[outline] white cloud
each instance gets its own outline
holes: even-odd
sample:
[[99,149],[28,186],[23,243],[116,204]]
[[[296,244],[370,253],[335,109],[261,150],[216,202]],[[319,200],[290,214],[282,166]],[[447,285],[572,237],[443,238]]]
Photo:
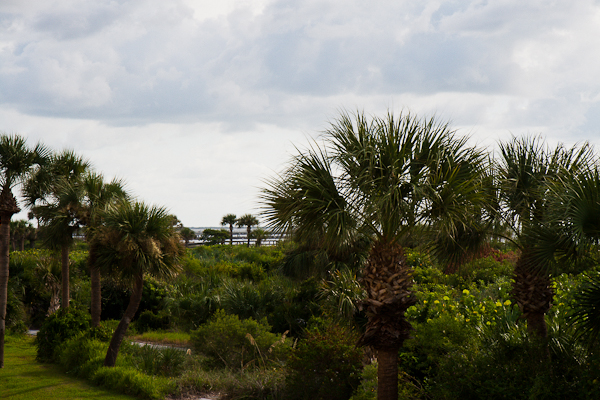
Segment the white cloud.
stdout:
[[591,0],[564,2],[501,0],[410,1],[272,0],[179,0],[19,1],[0,2],[0,130],[19,132],[57,148],[70,147],[87,155],[104,174],[126,177],[133,191],[146,200],[168,205],[188,224],[215,224],[227,212],[244,213],[254,206],[259,179],[286,160],[286,152],[323,130],[341,108],[377,113],[405,108],[451,120],[475,141],[487,145],[513,134],[541,132],[556,140],[597,140],[600,126],[600,52],[600,5]]

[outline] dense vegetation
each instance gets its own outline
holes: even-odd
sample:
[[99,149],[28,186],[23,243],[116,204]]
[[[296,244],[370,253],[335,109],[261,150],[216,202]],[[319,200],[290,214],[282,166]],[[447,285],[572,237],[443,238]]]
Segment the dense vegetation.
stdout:
[[[58,362],[67,372],[144,397],[160,398],[169,393],[221,393],[224,398],[296,399],[374,399],[377,382],[373,354],[354,346],[365,325],[365,316],[352,305],[363,296],[354,274],[346,270],[328,273],[323,281],[314,277],[290,278],[280,269],[296,249],[288,246],[252,248],[226,245],[198,247],[187,251],[182,272],[174,280],[150,280],[128,335],[144,340],[170,338],[178,347],[161,349],[124,344],[115,371],[101,366],[116,320],[104,320],[99,328],[90,328],[89,305],[89,277],[86,269],[84,249],[71,252],[74,306],[44,319],[53,288],[39,280],[41,261],[53,257],[48,250],[29,250],[11,253],[10,329],[17,333],[36,320],[43,327],[37,340],[39,360]],[[585,274],[572,273],[556,276],[554,305],[547,317],[549,329],[549,354],[542,352],[544,344],[526,335],[526,324],[510,296],[512,273],[518,253],[496,250],[463,266],[457,273],[447,274],[425,253],[410,249],[406,260],[414,270],[416,302],[406,313],[415,330],[400,352],[399,391],[401,398],[547,398],[594,398],[600,395],[598,347],[579,340],[568,319],[580,288],[586,285]],[[109,277],[103,278],[105,310],[124,310],[132,289]],[[582,266],[572,265],[573,272]]]

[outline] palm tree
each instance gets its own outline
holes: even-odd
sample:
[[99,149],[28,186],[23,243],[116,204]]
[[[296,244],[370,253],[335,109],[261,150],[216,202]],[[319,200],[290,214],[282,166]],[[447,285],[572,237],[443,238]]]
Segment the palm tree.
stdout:
[[551,151],[539,137],[520,138],[514,138],[507,143],[500,143],[501,155],[497,172],[500,200],[500,210],[498,214],[511,229],[517,245],[521,250],[521,254],[515,266],[513,288],[511,293],[527,321],[528,331],[542,338],[547,337],[547,328],[544,315],[549,310],[553,296],[551,277],[548,270],[550,257],[544,260],[539,257],[540,233],[549,220],[548,212],[549,197],[552,185],[557,183],[562,173],[574,173],[588,164],[591,153],[588,145],[567,149],[560,144]]
[[83,177],[82,184],[84,197],[82,213],[80,221],[84,226],[86,238],[89,244],[88,266],[90,271],[91,291],[91,307],[92,326],[98,327],[100,323],[101,313],[101,274],[97,264],[96,256],[97,250],[97,245],[93,238],[97,230],[102,224],[102,211],[109,205],[128,198],[128,196],[124,189],[124,183],[118,179],[114,179],[108,183],[104,182],[104,178],[101,174],[93,173],[88,173]]
[[260,228],[258,228],[251,232],[251,238],[255,239],[256,241],[256,247],[260,247],[262,243],[262,241],[269,238],[271,233],[267,230]]
[[222,226],[229,225],[230,237],[230,245],[232,245],[233,237],[233,227],[236,222],[237,222],[237,218],[235,214],[226,214],[222,219],[221,224]]
[[458,139],[446,124],[439,124],[433,119],[419,119],[409,113],[396,117],[390,113],[384,118],[374,117],[369,121],[363,114],[350,115],[344,112],[324,134],[324,145],[313,144],[309,149],[293,158],[289,166],[282,174],[267,182],[268,186],[262,193],[263,213],[270,227],[277,232],[291,232],[296,240],[325,248],[333,255],[346,253],[362,240],[370,243],[367,259],[363,266],[361,282],[367,294],[361,305],[368,317],[368,323],[359,343],[373,347],[378,353],[378,400],[397,399],[398,350],[409,336],[411,327],[405,316],[405,310],[416,302],[411,290],[412,276],[404,255],[404,243],[425,230],[438,232],[437,239],[454,234],[463,227],[468,227],[476,211],[483,207],[482,180],[482,154],[466,145],[466,139]]
[[173,276],[180,269],[179,260],[183,253],[183,248],[178,234],[172,225],[170,217],[165,208],[155,207],[150,207],[143,203],[122,202],[117,205],[111,205],[103,215],[104,226],[99,227],[93,239],[98,243],[97,261],[101,266],[124,281],[132,284],[132,292],[128,306],[112,337],[103,366],[115,366],[119,349],[127,329],[137,310],[141,301],[143,287],[144,275],[148,274],[161,278]]
[[48,247],[61,250],[61,273],[62,279],[61,306],[65,308],[69,307],[70,292],[69,283],[69,255],[74,233],[82,227],[81,221],[83,209],[82,203],[84,194],[81,180],[90,167],[90,163],[70,150],[65,150],[52,156],[46,168],[38,169],[25,184],[24,191],[26,202],[40,222],[44,233],[44,242]]
[[9,267],[10,223],[12,216],[20,211],[15,197],[12,191],[13,187],[24,180],[34,165],[43,163],[47,153],[47,149],[39,144],[32,149],[27,146],[25,139],[20,136],[1,134],[0,139],[0,184],[2,188],[0,194],[0,368],[4,368],[4,345],[5,323],[8,287]]
[[237,227],[241,227],[246,226],[247,228],[247,244],[249,248],[250,246],[251,227],[257,225],[258,223],[258,219],[252,215],[250,214],[245,214],[236,220]]

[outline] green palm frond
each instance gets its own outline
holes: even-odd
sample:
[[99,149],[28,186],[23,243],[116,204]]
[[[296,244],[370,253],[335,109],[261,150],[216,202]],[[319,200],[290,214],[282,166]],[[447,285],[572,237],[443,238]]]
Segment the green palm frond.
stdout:
[[582,285],[581,290],[575,297],[575,301],[574,310],[570,317],[570,321],[575,324],[576,329],[578,336],[583,338],[590,344],[596,343],[600,335],[600,273],[589,274],[587,281]]
[[172,276],[180,270],[179,260],[183,253],[183,248],[178,234],[171,223],[171,218],[166,209],[162,207],[149,206],[139,202],[132,203],[124,201],[117,204],[110,205],[102,214],[104,225],[100,227],[94,236],[94,242],[97,247],[99,265],[126,280],[138,275],[141,271],[159,277],[167,277]]

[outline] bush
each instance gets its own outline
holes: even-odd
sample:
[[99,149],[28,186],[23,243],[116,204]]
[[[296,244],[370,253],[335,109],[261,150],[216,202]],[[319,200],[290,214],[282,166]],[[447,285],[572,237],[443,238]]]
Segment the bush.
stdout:
[[135,329],[138,333],[142,333],[146,332],[150,330],[156,330],[167,329],[169,326],[169,315],[164,315],[160,316],[155,314],[150,310],[146,310],[139,315],[138,319],[134,322]]
[[96,370],[101,367],[107,350],[107,344],[99,340],[89,338],[84,332],[78,336],[67,341],[56,350],[57,354],[58,364],[62,367],[65,372],[77,375],[81,377],[87,378],[91,377]]
[[114,367],[100,367],[92,377],[92,381],[97,384],[128,394],[150,399],[163,399],[165,395],[175,390],[174,384],[165,378],[152,377],[144,374],[132,368],[118,366]]
[[171,377],[180,375],[183,370],[184,364],[186,360],[186,354],[184,350],[170,347],[158,348],[151,345],[133,346],[128,350],[127,355],[129,362],[139,370],[149,375],[155,375]]
[[42,361],[55,361],[56,357],[55,353],[55,349],[65,341],[76,336],[90,327],[90,315],[84,311],[71,307],[67,309],[60,309],[56,312],[48,317],[41,327],[36,337],[35,342],[37,349],[37,360]]
[[219,310],[208,323],[199,327],[196,331],[192,332],[191,341],[196,350],[209,358],[211,366],[224,367],[235,369],[243,369],[251,365],[260,366],[265,366],[267,362],[277,361],[283,357],[286,352],[282,350],[285,340],[270,332],[270,326],[263,320],[259,322],[251,318],[240,321],[239,316],[226,314],[223,310]]
[[286,379],[286,399],[295,400],[311,400],[315,399],[330,400],[343,400],[348,399],[359,385],[362,366],[363,351],[355,346],[358,340],[358,334],[346,327],[331,323],[315,320],[314,326],[306,331],[305,335],[291,355],[288,364],[288,375]]

